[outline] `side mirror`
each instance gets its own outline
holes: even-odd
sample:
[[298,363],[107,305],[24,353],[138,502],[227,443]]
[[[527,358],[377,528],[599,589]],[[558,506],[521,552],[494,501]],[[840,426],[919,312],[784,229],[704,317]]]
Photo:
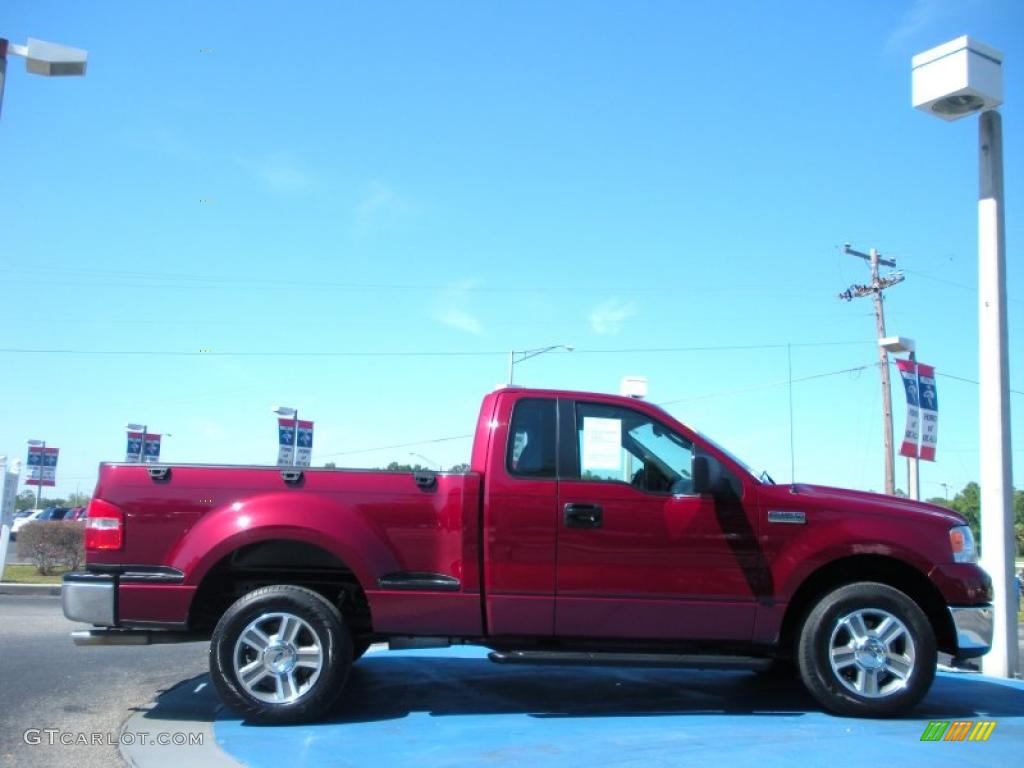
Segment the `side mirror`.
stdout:
[[692,484],[694,493],[700,495],[714,494],[719,486],[722,474],[721,465],[715,458],[707,455],[694,455],[692,462]]
[[695,455],[692,461],[692,484],[694,493],[700,495],[727,496],[739,494],[730,475],[715,457],[705,454]]

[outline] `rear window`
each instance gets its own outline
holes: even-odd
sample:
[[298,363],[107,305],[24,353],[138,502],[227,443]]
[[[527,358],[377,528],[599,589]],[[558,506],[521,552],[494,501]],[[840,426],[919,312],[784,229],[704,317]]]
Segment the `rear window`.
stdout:
[[506,467],[509,473],[517,476],[551,478],[556,477],[556,401],[552,399],[529,398],[519,401],[515,406],[509,432],[506,460]]

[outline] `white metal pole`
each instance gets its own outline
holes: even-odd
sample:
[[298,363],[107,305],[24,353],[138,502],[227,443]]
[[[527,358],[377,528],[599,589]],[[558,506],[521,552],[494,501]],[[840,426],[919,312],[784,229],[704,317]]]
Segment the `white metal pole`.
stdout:
[[[920,500],[919,478],[919,459],[915,456],[907,456],[908,476],[908,494],[911,499],[916,500]],[[909,352],[909,359],[914,365],[914,373],[916,378],[916,351],[912,349]],[[918,418],[919,429],[920,431],[920,415]]]
[[983,672],[1002,677],[1014,677],[1019,665],[1018,632],[1013,572],[1015,549],[1012,512],[1012,481],[1005,269],[1002,134],[1000,113],[993,110],[982,113],[979,122],[979,371],[981,550],[983,566],[993,579],[994,632],[992,651],[983,658]]
[[509,357],[508,380],[508,385],[513,385],[514,366],[515,362],[514,357],[515,353],[514,350],[510,350]]
[[0,113],[2,113],[2,107],[5,82],[8,42],[5,38],[0,38]]
[[41,442],[41,449],[40,460],[37,479],[37,492],[36,507],[37,509],[41,507],[41,491],[45,468],[46,452],[46,443],[45,440]]

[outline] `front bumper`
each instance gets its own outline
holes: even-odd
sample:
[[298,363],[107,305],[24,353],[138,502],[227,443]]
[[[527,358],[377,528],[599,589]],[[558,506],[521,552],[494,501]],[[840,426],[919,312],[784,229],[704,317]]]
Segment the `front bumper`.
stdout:
[[971,658],[983,655],[991,649],[993,633],[993,609],[991,605],[982,606],[950,606],[949,609],[956,633],[956,638],[959,658]]
[[116,604],[117,590],[114,576],[75,572],[65,574],[62,583],[62,604],[64,615],[70,620],[100,626],[111,627],[116,625]]

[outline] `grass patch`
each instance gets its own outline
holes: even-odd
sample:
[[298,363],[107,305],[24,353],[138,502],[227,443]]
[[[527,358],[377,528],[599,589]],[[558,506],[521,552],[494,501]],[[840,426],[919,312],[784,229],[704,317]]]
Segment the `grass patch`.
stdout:
[[2,581],[11,583],[34,584],[52,584],[57,585],[61,583],[62,575],[67,569],[63,568],[55,568],[51,575],[40,575],[35,565],[10,564],[5,567]]

